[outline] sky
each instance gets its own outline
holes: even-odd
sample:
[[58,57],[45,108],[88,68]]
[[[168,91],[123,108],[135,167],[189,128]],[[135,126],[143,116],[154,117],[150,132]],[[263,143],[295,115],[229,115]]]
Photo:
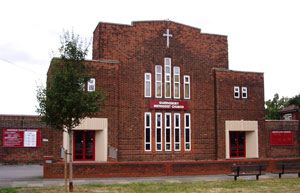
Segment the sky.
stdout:
[[[300,93],[299,75],[300,65],[300,1],[296,0],[225,0],[153,0],[149,1],[139,0],[87,0],[83,1],[69,0],[9,0],[0,2],[0,114],[36,115],[36,95],[37,85],[45,85],[46,75],[51,58],[57,54],[60,43],[60,37],[64,31],[73,31],[81,37],[88,40],[92,40],[93,32],[99,22],[105,22],[125,24],[129,24],[133,21],[156,20],[169,20],[199,28],[204,33],[219,34],[228,36],[229,69],[241,71],[264,72],[265,100],[271,99],[276,92],[280,96],[292,97]],[[87,59],[91,59],[92,50],[90,46]]]

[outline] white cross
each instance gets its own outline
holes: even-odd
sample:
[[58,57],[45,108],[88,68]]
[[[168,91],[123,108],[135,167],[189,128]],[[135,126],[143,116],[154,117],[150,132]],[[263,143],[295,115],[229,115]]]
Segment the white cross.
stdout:
[[169,37],[173,37],[173,35],[171,34],[169,34],[169,29],[167,29],[167,33],[162,35],[165,37],[166,35],[167,39],[167,48],[169,48]]

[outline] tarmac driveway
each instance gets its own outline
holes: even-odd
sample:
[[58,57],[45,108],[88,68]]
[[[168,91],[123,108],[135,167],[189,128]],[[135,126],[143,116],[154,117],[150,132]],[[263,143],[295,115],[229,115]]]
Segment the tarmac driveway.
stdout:
[[43,166],[41,165],[0,165],[0,182],[11,181],[27,180],[42,179],[43,171]]

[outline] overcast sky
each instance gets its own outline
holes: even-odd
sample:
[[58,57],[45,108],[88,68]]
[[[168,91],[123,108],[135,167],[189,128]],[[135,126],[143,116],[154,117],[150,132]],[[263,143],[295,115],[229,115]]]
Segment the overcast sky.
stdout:
[[[88,0],[82,1],[50,0],[39,1],[29,0],[2,0],[0,6],[0,114],[36,114],[36,86],[45,83],[46,75],[52,55],[52,51],[56,52],[60,44],[60,36],[64,30],[72,31],[84,38],[91,39],[95,28],[99,21],[105,22],[129,24],[133,21],[150,20],[170,20],[199,28],[206,33],[227,35],[229,48],[229,69],[234,70],[264,72],[265,82],[265,100],[271,99],[276,92],[281,96],[293,97],[300,92],[299,76],[300,62],[300,1],[294,0],[251,0],[247,1],[239,0],[184,0],[153,0],[149,1],[139,0]],[[88,59],[91,59],[91,47]]]

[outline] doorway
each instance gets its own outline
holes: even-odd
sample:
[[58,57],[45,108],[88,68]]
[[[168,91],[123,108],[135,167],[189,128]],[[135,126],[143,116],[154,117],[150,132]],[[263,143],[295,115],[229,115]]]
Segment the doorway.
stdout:
[[230,157],[233,158],[245,157],[246,153],[245,138],[245,132],[243,131],[230,131]]
[[74,158],[73,156],[74,161],[94,161],[95,159],[95,131],[74,131]]

